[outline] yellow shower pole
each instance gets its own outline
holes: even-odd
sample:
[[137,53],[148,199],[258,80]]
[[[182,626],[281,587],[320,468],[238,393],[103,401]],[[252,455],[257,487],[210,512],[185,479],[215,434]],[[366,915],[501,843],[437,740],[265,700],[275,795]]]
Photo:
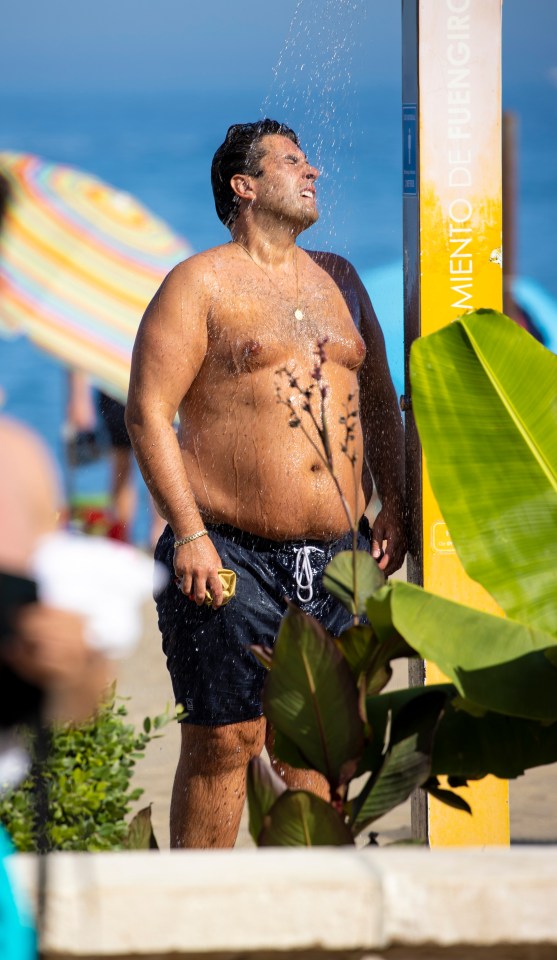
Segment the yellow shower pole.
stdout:
[[[406,357],[413,339],[437,330],[463,314],[479,307],[502,308],[501,0],[402,0],[403,34],[403,188]],[[487,593],[467,577],[453,548],[448,531],[430,487],[411,411],[406,413],[407,436],[408,496],[413,519],[409,563],[409,578],[437,594],[493,612],[498,609]],[[414,834],[428,840],[431,846],[478,845],[504,845],[509,843],[508,783],[488,777],[461,790],[473,809],[472,818],[432,799],[415,796],[412,813]],[[426,663],[411,674],[412,682],[437,683],[442,677],[434,664]],[[407,359],[406,408],[410,396]]]

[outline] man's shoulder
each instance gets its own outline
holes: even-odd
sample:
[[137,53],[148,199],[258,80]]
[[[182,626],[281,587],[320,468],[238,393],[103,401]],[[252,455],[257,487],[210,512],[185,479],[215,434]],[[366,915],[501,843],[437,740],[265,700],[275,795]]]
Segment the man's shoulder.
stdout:
[[227,245],[221,245],[193,254],[173,267],[164,279],[161,289],[168,297],[176,296],[181,297],[184,287],[197,290],[200,295],[210,294],[222,273],[228,260]]
[[328,251],[312,251],[308,250],[307,253],[319,267],[329,274],[329,275],[345,296],[350,292],[355,297],[361,296],[362,282],[354,266],[344,257],[338,254]]
[[214,268],[217,269],[228,260],[230,244],[222,244],[193,254],[175,266],[169,275],[193,275],[206,273],[208,269]]
[[358,276],[354,266],[344,257],[339,254],[329,251],[322,251],[306,250],[306,252],[314,261],[319,266],[327,272],[338,282],[339,279],[344,280],[352,280]]

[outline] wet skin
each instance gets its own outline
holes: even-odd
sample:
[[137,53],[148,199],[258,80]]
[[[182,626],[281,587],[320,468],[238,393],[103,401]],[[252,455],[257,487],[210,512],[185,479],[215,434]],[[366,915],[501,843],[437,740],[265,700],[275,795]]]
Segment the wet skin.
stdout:
[[[374,416],[396,405],[386,366],[382,337],[352,267],[332,254],[315,258],[298,250],[300,299],[305,315],[301,322],[294,320],[295,294],[286,282],[274,285],[235,243],[207,251],[181,264],[167,280],[147,314],[135,349],[142,361],[141,394],[151,398],[152,411],[145,410],[137,427],[136,449],[151,478],[151,468],[161,473],[175,406],[180,416],[179,442],[187,479],[200,517],[191,516],[191,503],[181,504],[179,495],[164,495],[172,484],[175,467],[168,463],[163,499],[158,502],[178,538],[202,528],[205,520],[221,521],[272,539],[334,539],[347,531],[347,518],[329,473],[301,430],[290,428],[288,410],[277,402],[276,387],[280,382],[283,395],[300,400],[276,371],[285,366],[294,371],[303,387],[310,384],[317,340],[327,337],[324,374],[328,387],[326,410],[337,477],[353,513],[356,493],[352,467],[340,450],[345,428],[340,423],[349,394],[357,398],[361,381],[360,408],[368,414],[368,422],[358,422],[355,444],[359,515],[366,505],[362,488],[363,430],[367,426],[371,444],[382,441],[382,433],[390,434],[388,461],[376,474],[398,471],[396,444],[390,443],[400,430],[395,412],[390,432],[388,422],[373,427]],[[344,283],[351,283],[358,331],[343,295],[325,267],[344,273]],[[203,290],[202,321],[196,324],[190,288]],[[164,424],[152,423],[160,409],[167,411]],[[304,423],[317,444],[317,434],[305,415]]]
[[[335,471],[354,510],[355,491],[350,462],[339,451],[345,433],[339,422],[348,396],[358,393],[357,373],[365,357],[365,345],[354,326],[343,298],[328,274],[301,251],[299,271],[305,316],[300,323],[293,318],[295,300],[271,287],[268,280],[236,245],[205,254],[204,273],[213,275],[215,308],[210,310],[207,351],[199,373],[180,406],[180,440],[192,489],[203,518],[225,522],[267,538],[282,540],[299,538],[334,539],[347,529],[347,519],[329,473],[301,430],[289,427],[289,410],[277,403],[276,388],[278,382],[285,398],[293,394],[285,378],[276,375],[282,366],[294,371],[304,387],[310,384],[317,340],[327,335],[325,377],[331,392],[327,399],[327,415],[336,462]],[[362,433],[357,429],[356,448],[359,464],[362,460]],[[307,416],[303,417],[315,443],[319,444],[318,436]],[[358,477],[359,502],[363,510],[364,501]],[[299,395],[294,403],[302,415]]]
[[[289,427],[289,409],[276,401],[277,371],[285,367],[295,372],[302,389],[310,383],[317,341],[327,338],[324,375],[327,385],[326,411],[336,475],[353,514],[360,518],[372,491],[371,471],[383,506],[373,525],[374,552],[387,574],[401,566],[405,550],[403,522],[403,432],[395,394],[387,366],[383,337],[369,298],[354,268],[336,255],[303,251],[295,245],[296,237],[318,218],[314,189],[318,174],[298,147],[282,136],[265,136],[261,177],[239,174],[230,181],[238,200],[238,215],[231,228],[233,241],[192,257],[172,270],[145,313],[135,343],[126,421],[140,468],[160,510],[179,539],[202,529],[208,520],[226,523],[271,539],[336,539],[350,528],[335,485],[302,429]],[[211,729],[182,724],[182,751],[175,780],[171,813],[172,846],[228,846],[234,843],[244,800],[246,763],[260,753],[266,734],[264,717],[251,721]],[[222,563],[208,535],[175,549],[174,564],[180,590],[200,604],[209,588],[215,608],[221,604],[222,591],[217,572]],[[355,432],[356,472],[340,449],[345,429],[339,422],[350,394],[360,402]],[[289,786],[308,788],[326,798],[329,788],[321,776],[280,767]],[[300,399],[282,377],[282,394]],[[305,413],[301,417],[313,440],[318,439]],[[172,425],[178,410],[180,425],[177,436]],[[294,309],[301,308],[305,317],[295,320]]]

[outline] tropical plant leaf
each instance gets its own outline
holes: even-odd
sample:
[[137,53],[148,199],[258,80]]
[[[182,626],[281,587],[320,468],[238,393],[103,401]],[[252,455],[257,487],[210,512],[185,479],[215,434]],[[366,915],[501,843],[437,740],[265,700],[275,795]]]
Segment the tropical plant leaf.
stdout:
[[[358,797],[351,801],[347,806],[354,834],[358,833],[371,823],[407,799],[416,787],[425,782],[430,775],[434,733],[444,709],[447,699],[447,690],[433,687],[425,690],[421,696],[408,699],[393,713],[389,741],[378,769],[372,773]],[[385,729],[383,704],[379,703],[384,697],[368,697],[368,718],[373,730]]]
[[360,550],[355,552],[356,560],[356,597],[354,593],[354,551],[344,551],[335,555],[326,568],[323,575],[323,584],[328,591],[343,603],[352,614],[361,615],[365,613],[366,599],[385,583],[385,576],[369,553]]
[[385,596],[395,628],[401,633],[422,658],[435,662],[447,677],[453,681],[462,696],[487,709],[512,716],[550,721],[557,718],[557,668],[545,651],[555,651],[555,639],[550,635],[517,622],[504,619],[431,594],[411,584],[394,580],[389,586],[390,597]]
[[433,777],[423,785],[423,789],[428,793],[439,801],[452,808],[471,814],[472,810],[466,800],[458,794],[450,790],[440,787],[437,778]]
[[266,670],[270,670],[273,656],[273,649],[263,644],[251,644],[249,648],[251,652]]
[[458,701],[456,697],[448,706],[438,726],[434,742],[431,769],[432,775],[447,775],[451,778],[479,779],[489,774],[505,779],[512,779],[522,775],[525,771],[534,767],[557,762],[557,722],[545,723],[488,712],[483,717],[475,717],[457,707]]
[[345,658],[351,669],[356,680],[372,666],[374,660],[377,642],[370,625],[358,625],[347,628],[334,642]]
[[357,681],[364,675],[366,682],[366,691],[369,695],[380,692],[393,674],[389,664],[392,659],[411,656],[415,653],[396,632],[393,626],[388,636],[386,634],[380,639],[369,624],[360,624],[347,628],[335,641],[338,649],[342,652],[350,667]]
[[413,406],[431,483],[456,549],[469,576],[483,584],[510,617],[555,634],[557,630],[556,582],[557,552],[557,358],[511,320],[493,311],[482,310],[467,315],[431,335],[414,341],[410,360]]
[[447,780],[449,787],[453,788],[468,787],[468,779],[460,776],[453,775],[448,777]]
[[367,739],[355,776],[359,777],[370,771],[377,772],[383,760],[390,737],[389,727],[393,718],[407,705],[427,695],[433,691],[440,691],[449,701],[458,697],[458,692],[454,684],[446,683],[406,688],[385,692],[379,695],[369,695],[366,700],[366,713],[371,734]]
[[369,672],[366,679],[366,684],[364,692],[364,696],[368,696],[377,695],[385,688],[392,678],[393,673],[392,666],[388,663],[379,666],[374,670]]
[[389,715],[395,715],[411,701],[418,701],[431,691],[440,690],[446,697],[445,709],[435,732],[431,763],[431,776],[445,775],[462,779],[480,779],[489,774],[505,779],[517,778],[528,769],[557,761],[557,722],[548,723],[507,716],[488,711],[480,715],[469,714],[467,701],[462,701],[454,685],[450,683],[403,689],[368,698],[367,708],[375,739],[367,745],[359,765],[357,775],[376,769],[381,753],[381,744],[384,740]]
[[285,783],[272,768],[259,757],[251,760],[248,767],[247,782],[247,791],[249,815],[249,832],[257,845],[259,836],[263,827],[265,818],[280,795],[287,789]]
[[389,655],[379,643],[370,625],[356,625],[345,630],[335,642],[347,661],[357,682],[362,697],[378,693],[387,685],[392,676],[392,669],[389,663]]
[[294,846],[353,845],[352,834],[339,815],[327,802],[309,792],[288,790],[279,797],[266,817],[259,839],[259,846]]
[[278,730],[273,730],[273,756],[292,767],[300,769],[307,769],[311,768],[311,764],[298,747],[287,735]]
[[265,682],[263,696],[264,713],[275,729],[286,735],[308,760],[308,765],[322,773],[328,780],[333,790],[351,777],[363,748],[363,724],[358,712],[358,692],[354,678],[345,660],[332,639],[318,622],[290,603],[289,609],[281,624],[275,647],[272,665]]
[[132,819],[129,824],[126,838],[124,844],[127,849],[132,850],[136,850],[159,849],[152,825],[151,812],[151,803],[148,806],[140,810]]
[[382,645],[401,650],[401,656],[411,656],[414,651],[406,642],[404,637],[398,632],[393,621],[391,609],[392,587],[392,582],[387,584],[367,599],[366,606],[366,614],[375,634]]

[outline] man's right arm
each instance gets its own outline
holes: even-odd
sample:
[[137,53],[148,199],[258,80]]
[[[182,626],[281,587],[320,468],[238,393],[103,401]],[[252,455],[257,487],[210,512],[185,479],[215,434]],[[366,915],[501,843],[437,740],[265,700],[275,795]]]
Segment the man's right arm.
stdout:
[[[189,536],[204,528],[188,478],[173,425],[176,413],[203,363],[207,349],[207,318],[210,294],[197,256],[175,268],[168,276],[148,307],[140,325],[133,350],[129,393],[126,409],[126,425],[142,474],[159,510],[168,522],[176,539]],[[217,572],[221,565],[220,559],[208,536],[203,536],[176,549],[174,557],[175,572],[183,592],[199,604],[204,602],[206,587],[212,592],[214,606],[219,606],[222,599],[222,588]]]

